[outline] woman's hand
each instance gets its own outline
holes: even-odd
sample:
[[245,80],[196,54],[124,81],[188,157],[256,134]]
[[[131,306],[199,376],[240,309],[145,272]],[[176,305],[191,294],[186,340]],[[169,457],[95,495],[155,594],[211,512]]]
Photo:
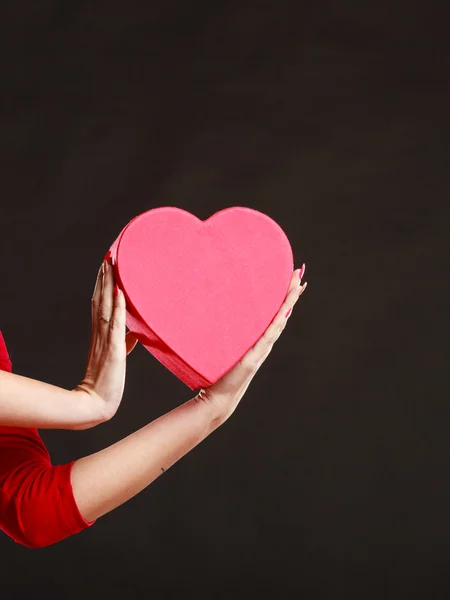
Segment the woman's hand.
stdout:
[[307,286],[306,282],[302,285],[301,281],[305,270],[304,264],[301,269],[294,271],[289,291],[281,308],[269,327],[253,348],[251,348],[237,364],[217,382],[211,386],[200,390],[196,398],[198,402],[202,401],[209,404],[218,424],[226,420],[234,411],[256,373],[269,354],[285,327],[288,319],[296,302]]
[[[196,397],[188,401],[111,446],[74,462],[71,476],[74,495],[79,511],[87,521],[92,521],[112,510],[138,493],[163,473],[223,423],[236,407],[253,377],[270,352],[274,343],[284,328],[291,309],[307,285],[300,286],[303,269],[294,273],[290,289],[282,308],[260,340],[221,380],[200,392]],[[122,342],[121,351],[123,357],[124,351]]]
[[0,425],[16,427],[72,429],[88,429],[112,417],[116,412],[121,400],[124,386],[126,354],[132,350],[138,340],[130,334],[125,335],[125,301],[123,295],[115,285],[111,265],[104,261],[99,273],[92,301],[92,336],[85,378],[79,386],[72,391],[19,375],[0,370]]
[[82,429],[90,427],[97,422],[110,419],[116,412],[121,402],[124,388],[126,365],[126,356],[135,346],[138,340],[130,333],[126,334],[126,307],[123,293],[115,283],[112,267],[108,258],[103,262],[99,271],[92,300],[92,336],[85,376],[81,384],[77,386],[76,391],[88,393],[91,397],[93,409],[93,422]]

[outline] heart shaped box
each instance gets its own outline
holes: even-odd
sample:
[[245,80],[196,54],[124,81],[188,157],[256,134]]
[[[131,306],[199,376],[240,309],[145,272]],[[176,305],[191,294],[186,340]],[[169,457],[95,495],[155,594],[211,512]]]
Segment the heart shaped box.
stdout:
[[243,207],[226,208],[203,221],[186,211],[173,207],[162,207],[147,211],[133,219],[122,231],[111,247],[111,257],[117,283],[124,293],[127,305],[127,325],[147,350],[192,390],[212,385],[234,366],[259,339],[280,309],[288,290],[293,272],[293,254],[288,238],[277,223],[261,212]]

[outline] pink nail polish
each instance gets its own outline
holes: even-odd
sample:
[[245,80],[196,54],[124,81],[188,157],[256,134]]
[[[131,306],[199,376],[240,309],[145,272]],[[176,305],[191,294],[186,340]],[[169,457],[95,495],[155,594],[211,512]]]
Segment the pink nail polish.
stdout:
[[287,312],[285,316],[285,318],[288,318],[292,311],[292,308],[290,308]]
[[299,277],[300,281],[302,279],[305,272],[305,268],[306,268],[305,264],[303,264],[299,272]]
[[119,292],[120,292],[119,288],[117,284],[115,284],[114,292],[116,297],[119,296]]
[[111,251],[109,250],[106,254],[103,260],[108,262],[111,257]]

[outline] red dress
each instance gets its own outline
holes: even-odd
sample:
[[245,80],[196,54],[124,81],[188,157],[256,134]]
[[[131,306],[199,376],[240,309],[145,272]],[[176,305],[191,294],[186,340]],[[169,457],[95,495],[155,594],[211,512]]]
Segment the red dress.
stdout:
[[[0,529],[17,542],[31,548],[41,548],[55,543],[90,526],[80,513],[74,499],[70,476],[72,466],[75,461],[64,465],[52,465],[49,454],[36,429],[0,426]],[[11,362],[0,330],[0,369],[11,372]]]

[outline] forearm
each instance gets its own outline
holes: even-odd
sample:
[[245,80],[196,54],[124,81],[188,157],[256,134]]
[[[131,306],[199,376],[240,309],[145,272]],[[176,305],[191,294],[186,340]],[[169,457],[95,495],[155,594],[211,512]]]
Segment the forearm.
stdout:
[[106,420],[106,416],[102,411],[100,397],[96,403],[87,392],[79,390],[68,390],[32,379],[0,370],[0,425],[39,428],[82,429]]
[[207,404],[200,400],[192,399],[113,445],[94,454],[76,461],[72,469],[72,485],[75,499],[82,516],[88,521],[92,521],[112,510],[137,494],[204,439],[221,424],[222,420]]

